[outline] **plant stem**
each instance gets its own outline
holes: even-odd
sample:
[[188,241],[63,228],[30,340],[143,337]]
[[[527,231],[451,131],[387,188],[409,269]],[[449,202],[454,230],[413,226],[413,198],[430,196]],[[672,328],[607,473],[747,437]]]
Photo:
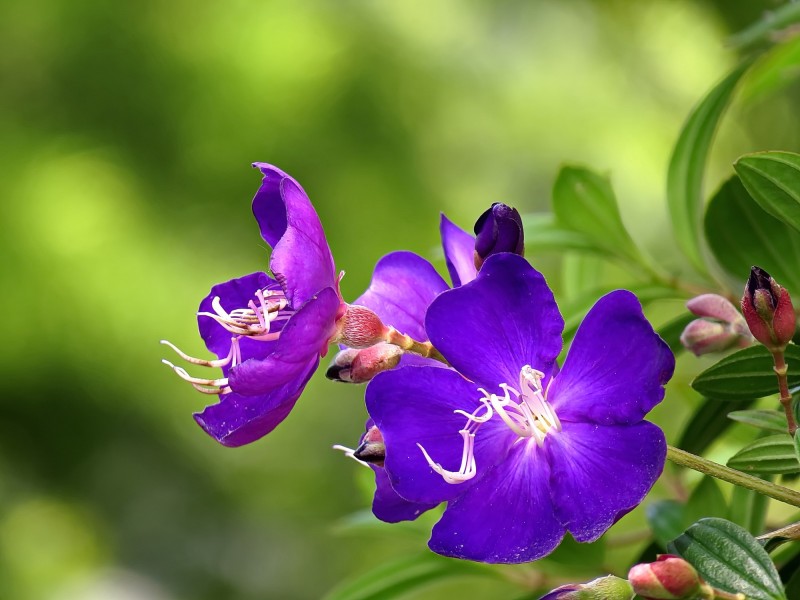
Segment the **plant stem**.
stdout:
[[678,465],[684,466],[735,485],[749,489],[795,507],[800,507],[800,493],[794,490],[761,479],[673,447],[667,446],[667,459]]
[[386,342],[397,346],[406,351],[437,360],[445,364],[449,364],[445,358],[433,346],[430,342],[420,342],[405,334],[401,333],[392,327],[388,327],[385,339]]
[[746,600],[746,596],[741,593],[730,593],[717,589],[713,589],[714,598],[720,600]]
[[777,375],[780,393],[780,400],[786,415],[788,426],[788,432],[793,438],[798,428],[792,408],[792,397],[788,389],[788,384],[787,377],[788,367],[786,363],[783,350],[779,350],[772,353],[774,361],[774,370]]

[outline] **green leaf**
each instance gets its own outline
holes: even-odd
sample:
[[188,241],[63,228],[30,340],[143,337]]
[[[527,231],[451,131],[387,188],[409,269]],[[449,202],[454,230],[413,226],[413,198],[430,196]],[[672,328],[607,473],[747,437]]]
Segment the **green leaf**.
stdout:
[[796,268],[800,261],[800,233],[767,213],[755,202],[737,177],[733,176],[721,186],[710,202],[705,217],[705,233],[710,248],[720,265],[732,276],[744,284],[754,264],[762,267],[792,292],[800,290],[800,270]]
[[[760,344],[736,352],[724,358],[700,374],[691,384],[694,389],[705,396],[719,400],[728,400],[750,398],[758,398],[778,393],[777,379],[773,369],[774,364],[771,354]],[[788,380],[791,388],[800,384],[800,347],[790,344],[784,353],[789,364]],[[794,364],[798,368],[791,368]]]
[[670,541],[674,539],[685,529],[686,525],[684,517],[685,511],[685,506],[674,500],[667,499],[653,502],[647,505],[645,513],[647,520],[657,542],[665,549]]
[[684,526],[687,526],[703,517],[727,516],[728,509],[726,500],[718,484],[714,478],[705,475],[700,482],[695,488],[690,496],[686,506],[684,521]]
[[581,167],[566,166],[561,169],[556,179],[553,190],[553,210],[557,223],[565,229],[581,233],[612,253],[639,261],[640,254],[625,228],[620,215],[614,193],[608,178]]
[[740,49],[745,49],[759,44],[778,41],[775,33],[794,24],[800,22],[800,4],[791,2],[765,12],[763,18],[737,33],[729,38],[729,44]]
[[786,432],[761,438],[743,448],[727,461],[727,466],[748,473],[771,474],[784,474],[800,472],[800,463],[795,453],[793,440]]
[[388,600],[400,597],[411,591],[440,580],[450,577],[469,575],[476,575],[496,577],[494,571],[484,565],[440,557],[434,554],[426,554],[419,556],[408,557],[383,564],[368,572],[341,584],[325,596],[325,600]]
[[[729,510],[729,519],[747,529],[751,534],[756,535],[763,531],[770,498],[754,491],[740,486],[733,486]],[[763,477],[768,480],[771,477]]]
[[785,415],[782,411],[761,409],[762,410],[751,410],[735,411],[728,414],[728,418],[763,430],[779,433],[783,433],[787,432],[787,423]]
[[584,234],[566,229],[556,224],[553,215],[549,214],[528,214],[523,216],[525,240],[525,247],[528,252],[561,252],[568,250],[604,255],[611,255],[607,250],[598,246],[595,241]]
[[751,63],[746,60],[709,92],[703,100],[695,107],[684,125],[670,159],[667,182],[667,197],[673,229],[680,248],[699,272],[706,273],[706,268],[702,257],[701,238],[701,230],[703,210],[703,179],[705,167],[713,136],[738,82]]
[[792,438],[796,458],[800,461],[800,436],[799,436],[795,434]]
[[752,406],[756,402],[754,397],[749,399],[732,401],[723,403],[716,400],[705,399],[695,412],[689,422],[685,427],[677,445],[681,449],[694,454],[700,455],[732,425],[732,421],[724,417],[730,410],[743,410]]
[[746,81],[740,90],[739,97],[743,104],[750,104],[770,94],[778,93],[784,88],[791,86],[797,81],[800,62],[800,38],[794,38],[773,48],[754,64]]
[[690,313],[685,313],[666,323],[657,329],[657,333],[668,345],[675,355],[685,350],[684,346],[680,343],[680,336],[688,324],[698,318]]
[[748,192],[765,211],[800,232],[800,155],[788,152],[776,152],[753,153],[740,157],[733,165]]
[[699,573],[712,587],[732,593],[744,593],[749,600],[786,600],[779,575],[769,556],[756,539],[741,527],[724,519],[714,518],[706,518],[699,521],[690,527],[680,536],[670,544],[670,550],[679,555],[693,565]]

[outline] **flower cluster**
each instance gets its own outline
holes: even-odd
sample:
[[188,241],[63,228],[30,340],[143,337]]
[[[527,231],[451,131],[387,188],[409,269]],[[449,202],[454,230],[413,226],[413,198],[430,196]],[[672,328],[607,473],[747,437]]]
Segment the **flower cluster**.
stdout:
[[239,446],[262,438],[286,418],[331,344],[340,346],[325,375],[338,382],[368,383],[366,390],[367,428],[357,448],[346,452],[375,470],[376,491],[372,509],[378,518],[390,522],[409,520],[446,501],[447,507],[432,533],[430,548],[439,554],[478,561],[508,563],[536,560],[553,550],[568,532],[579,542],[593,541],[643,500],[663,469],[667,447],[662,431],[644,418],[661,399],[674,368],[674,356],[645,318],[636,296],[622,289],[603,296],[586,315],[561,367],[563,320],[545,278],[525,260],[523,223],[517,210],[496,202],[476,221],[474,237],[441,215],[440,230],[451,287],[423,257],[400,250],[378,260],[369,288],[351,304],[342,299],[337,271],[321,224],[304,190],[293,178],[271,165],[255,164],[264,177],[252,205],[263,239],[273,248],[268,273],[254,273],[214,286],[197,311],[200,334],[216,360],[195,359],[168,343],[189,364],[222,369],[222,378],[199,378],[165,360],[178,375],[200,391],[218,398],[194,418],[211,437],[228,446]]

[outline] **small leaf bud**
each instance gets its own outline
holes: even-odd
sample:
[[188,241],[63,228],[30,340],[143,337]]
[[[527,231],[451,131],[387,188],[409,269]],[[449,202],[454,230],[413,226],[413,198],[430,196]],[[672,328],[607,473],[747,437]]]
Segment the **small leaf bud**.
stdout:
[[758,267],[754,266],[748,279],[741,302],[743,314],[752,335],[772,352],[782,351],[789,342],[794,334],[796,326],[796,319],[791,299],[787,290],[783,288],[765,271]]
[[630,600],[633,596],[633,590],[628,581],[610,575],[582,584],[570,584],[556,588],[539,600]]
[[482,214],[475,223],[474,230],[476,237],[474,253],[474,261],[476,269],[480,269],[484,261],[491,255],[502,252],[509,252],[524,256],[524,232],[521,218],[517,210],[502,203],[493,203],[491,207]]
[[680,600],[693,598],[706,599],[712,599],[714,595],[712,588],[701,579],[694,567],[682,558],[672,555],[659,555],[656,562],[636,565],[629,571],[628,579],[635,593],[649,600]]

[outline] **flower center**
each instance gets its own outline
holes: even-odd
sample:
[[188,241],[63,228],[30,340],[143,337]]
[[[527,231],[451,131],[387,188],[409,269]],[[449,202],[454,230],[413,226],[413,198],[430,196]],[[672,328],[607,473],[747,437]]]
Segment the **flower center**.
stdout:
[[482,388],[478,389],[484,396],[478,400],[482,404],[471,413],[461,410],[454,411],[466,417],[467,421],[464,427],[459,432],[463,438],[462,461],[458,471],[450,471],[443,468],[441,464],[434,462],[425,449],[417,443],[430,467],[448,483],[455,484],[470,480],[476,475],[476,463],[474,455],[474,446],[475,434],[482,424],[497,416],[518,436],[517,442],[532,438],[541,448],[548,433],[561,431],[561,424],[555,412],[546,399],[546,393],[541,384],[545,374],[527,365],[520,370],[518,390],[505,383],[498,385],[505,393],[501,396],[491,394]]
[[[230,349],[226,357],[215,360],[209,360],[193,357],[185,353],[167,340],[161,340],[161,343],[170,347],[182,358],[189,363],[207,367],[218,368],[227,366],[234,367],[242,362],[239,340],[244,337],[257,341],[265,342],[277,340],[285,323],[295,312],[288,307],[287,299],[276,283],[272,283],[265,288],[257,289],[246,307],[235,308],[229,312],[224,309],[218,296],[214,297],[211,304],[213,312],[198,312],[196,315],[213,319],[226,330],[232,334]],[[193,377],[184,369],[165,359],[161,361],[174,370],[177,375],[194,386],[198,391],[208,394],[225,394],[231,392],[227,378],[210,379]]]

